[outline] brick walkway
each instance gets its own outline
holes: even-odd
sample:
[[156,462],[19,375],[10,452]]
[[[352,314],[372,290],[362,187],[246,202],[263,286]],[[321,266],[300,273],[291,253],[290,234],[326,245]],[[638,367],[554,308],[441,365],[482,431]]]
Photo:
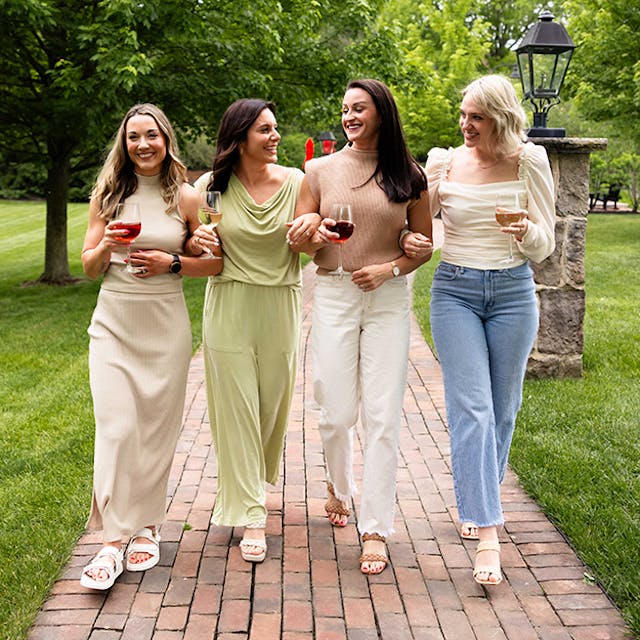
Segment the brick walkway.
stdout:
[[[620,615],[599,588],[584,581],[585,567],[550,522],[509,473],[502,490],[507,524],[502,536],[503,584],[486,591],[471,580],[474,542],[462,542],[457,533],[446,429],[443,388],[439,367],[413,321],[409,368],[409,381],[404,403],[395,533],[389,544],[391,564],[380,576],[366,578],[356,564],[361,550],[353,519],[345,529],[332,529],[324,513],[325,490],[323,458],[317,428],[317,412],[311,398],[309,338],[313,273],[305,269],[305,303],[302,357],[280,481],[268,494],[268,552],[266,562],[253,567],[241,560],[237,544],[242,531],[208,525],[216,489],[216,465],[206,413],[202,353],[195,354],[190,371],[184,425],[172,471],[167,522],[162,526],[161,565],[144,574],[124,572],[108,595],[91,593],[79,587],[80,570],[101,545],[99,535],[84,535],[32,628],[29,640],[237,640],[248,637],[252,640],[376,640],[474,640],[597,640],[631,638]],[[361,476],[361,456],[359,447],[355,459]]]

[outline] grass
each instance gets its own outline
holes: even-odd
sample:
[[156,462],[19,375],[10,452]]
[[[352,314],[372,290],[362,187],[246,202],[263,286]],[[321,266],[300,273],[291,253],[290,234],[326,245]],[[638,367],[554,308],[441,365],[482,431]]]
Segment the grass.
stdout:
[[[0,349],[3,370],[0,385],[0,449],[2,457],[0,469],[0,635],[6,640],[25,639],[29,627],[84,527],[91,499],[94,426],[87,368],[88,338],[86,333],[99,289],[99,282],[86,280],[70,287],[22,286],[23,281],[36,280],[43,266],[45,206],[42,202],[4,202],[0,202],[0,262],[3,266],[0,278],[0,316],[3,334]],[[70,268],[73,275],[82,276],[80,254],[87,219],[88,205],[71,204],[68,224]],[[194,346],[198,344],[201,328],[201,312],[205,280],[184,278],[184,289],[192,324]]]
[[[565,534],[591,571],[620,609],[636,635],[640,637],[640,428],[640,325],[638,307],[640,296],[640,216],[592,215],[587,224],[586,275],[586,313],[584,327],[584,376],[580,379],[554,380],[526,380],[524,390],[524,403],[519,415],[510,461],[525,489],[539,502],[546,513]],[[429,288],[437,257],[421,269],[415,278],[414,305],[423,333],[430,340],[428,313]]]
[[[3,333],[0,349],[3,367],[0,385],[0,625],[5,640],[22,640],[83,530],[90,502],[94,429],[87,370],[88,326],[100,283],[87,281],[65,288],[20,285],[41,275],[43,259],[44,203],[4,202],[0,202],[0,264],[0,321]],[[640,341],[637,302],[640,298],[640,258],[636,250],[640,229],[640,216],[589,216],[587,250],[587,311],[585,323],[584,377],[579,380],[527,381],[511,459],[521,481],[563,531],[620,608],[636,633],[640,636],[640,574],[637,563],[640,553],[640,458],[638,430],[640,407]],[[69,205],[69,251],[72,274],[81,276],[80,253],[87,215],[87,205]],[[428,338],[428,291],[436,258],[416,274],[414,301],[419,321]],[[199,341],[204,280],[184,278],[185,294],[191,317],[195,346]]]

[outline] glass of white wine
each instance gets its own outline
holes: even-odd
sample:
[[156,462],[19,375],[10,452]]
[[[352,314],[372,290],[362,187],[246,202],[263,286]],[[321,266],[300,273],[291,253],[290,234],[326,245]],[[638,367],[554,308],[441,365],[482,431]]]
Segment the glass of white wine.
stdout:
[[[206,191],[202,193],[200,201],[200,209],[199,218],[202,223],[208,226],[212,232],[222,219],[221,196],[221,191]],[[207,258],[216,258],[211,250],[207,248],[204,248]]]
[[[508,227],[512,224],[521,221],[526,215],[526,211],[521,208],[518,193],[498,193],[496,200],[495,218],[500,227],[504,228]],[[513,253],[513,241],[512,234],[508,233],[509,243],[509,252],[508,257],[500,261],[503,263],[512,263],[515,259]]]

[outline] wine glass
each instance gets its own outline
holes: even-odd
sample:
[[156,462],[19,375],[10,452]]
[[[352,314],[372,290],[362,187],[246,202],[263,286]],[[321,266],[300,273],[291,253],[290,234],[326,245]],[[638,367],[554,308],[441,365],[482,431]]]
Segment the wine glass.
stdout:
[[[498,224],[504,228],[509,227],[511,224],[519,222],[526,215],[520,206],[518,193],[499,193],[496,198],[496,207],[495,218]],[[514,262],[512,234],[508,234],[509,242],[509,252],[508,257],[499,262],[510,263]]]
[[119,243],[127,246],[127,260],[126,271],[133,274],[140,272],[140,268],[132,266],[130,260],[131,246],[141,231],[141,225],[139,205],[136,203],[118,203],[116,207],[114,218],[110,228],[125,231],[121,235],[113,236],[113,240]]
[[348,204],[333,204],[331,217],[335,221],[335,225],[327,226],[327,230],[339,234],[339,238],[333,238],[333,242],[338,243],[338,267],[333,273],[341,276],[345,273],[342,264],[342,244],[350,238],[354,229],[354,225],[352,221],[351,206]]
[[[200,203],[200,212],[199,217],[201,222],[209,227],[212,232],[216,227],[222,218],[221,199],[221,191],[206,191],[201,194]],[[203,247],[207,258],[214,259],[215,257],[211,250]]]

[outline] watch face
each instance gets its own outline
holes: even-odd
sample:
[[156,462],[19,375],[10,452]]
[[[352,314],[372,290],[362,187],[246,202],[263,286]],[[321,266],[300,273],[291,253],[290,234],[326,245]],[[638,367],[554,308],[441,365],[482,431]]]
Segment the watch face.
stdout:
[[180,259],[177,255],[174,255],[172,264],[170,266],[170,272],[175,274],[180,272],[182,265]]
[[395,278],[396,277],[400,275],[400,270],[398,266],[394,266],[392,271]]

